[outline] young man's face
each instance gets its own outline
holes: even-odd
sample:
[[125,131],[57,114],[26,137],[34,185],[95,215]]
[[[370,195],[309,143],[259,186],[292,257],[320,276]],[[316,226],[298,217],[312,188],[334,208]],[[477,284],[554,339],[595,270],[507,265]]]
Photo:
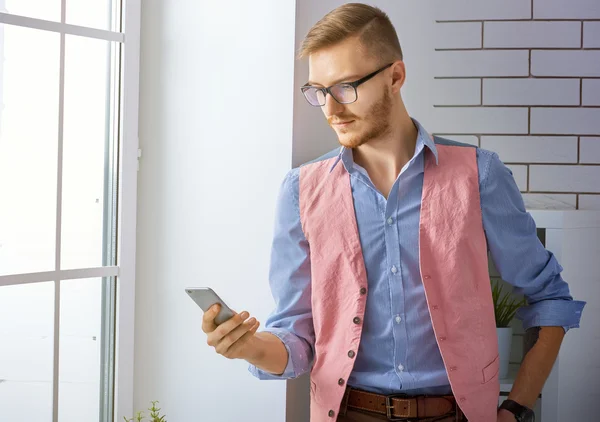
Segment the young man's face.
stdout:
[[[328,94],[322,110],[330,125],[336,133],[340,144],[351,149],[364,144],[370,140],[384,135],[389,131],[393,104],[392,69],[388,68],[375,76],[357,88],[358,97],[355,103],[347,104],[340,104]],[[309,84],[318,87],[327,87],[342,82],[354,82],[390,63],[382,63],[362,53],[359,42],[355,37],[331,47],[315,52],[309,56]]]

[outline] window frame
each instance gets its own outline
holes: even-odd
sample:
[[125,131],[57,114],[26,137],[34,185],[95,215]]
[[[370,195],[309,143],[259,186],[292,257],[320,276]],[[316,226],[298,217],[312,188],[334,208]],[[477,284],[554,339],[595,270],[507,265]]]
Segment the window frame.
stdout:
[[[114,326],[108,339],[108,348],[103,347],[103,353],[112,349],[114,358],[108,371],[109,379],[113,384],[114,397],[106,399],[113,400],[113,414],[107,420],[116,421],[133,414],[135,290],[137,187],[137,164],[140,153],[138,136],[140,39],[141,21],[141,0],[120,0],[120,22],[115,22],[112,30],[95,29],[66,23],[65,14],[67,0],[61,0],[61,23],[11,14],[0,10],[0,24],[16,26],[60,33],[60,75],[58,152],[59,156],[57,184],[56,269],[52,271],[4,275],[0,276],[0,286],[17,285],[53,281],[55,286],[54,321],[53,392],[53,422],[58,422],[58,383],[60,320],[60,281],[76,279],[103,278],[108,281],[109,291],[103,298],[110,297],[110,315],[103,315],[103,327]],[[116,238],[111,242],[112,248],[104,252],[108,259],[117,265],[60,270],[62,174],[62,147],[63,127],[65,54],[65,38],[67,34],[115,42],[119,47],[114,49],[118,57],[118,73],[113,75],[119,77],[118,94],[118,118],[111,125],[113,136],[117,138],[116,151],[110,152],[116,162],[117,177],[113,179],[117,186],[116,197],[107,202],[107,206],[113,206],[116,213]],[[106,420],[106,409],[100,408],[100,413]]]

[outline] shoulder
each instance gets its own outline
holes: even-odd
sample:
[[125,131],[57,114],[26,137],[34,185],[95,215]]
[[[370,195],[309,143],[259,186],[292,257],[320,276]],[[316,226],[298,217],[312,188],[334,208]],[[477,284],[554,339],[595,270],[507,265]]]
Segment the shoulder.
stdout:
[[301,165],[300,168],[313,165],[316,164],[325,162],[338,157],[341,151],[340,147],[338,147],[324,154],[313,160],[307,162]]
[[434,140],[436,147],[440,145],[445,147],[468,148],[474,149],[477,162],[479,177],[479,182],[480,186],[485,185],[490,172],[490,168],[501,166],[502,164],[497,153],[479,147],[479,146],[453,140],[436,136],[435,135]]

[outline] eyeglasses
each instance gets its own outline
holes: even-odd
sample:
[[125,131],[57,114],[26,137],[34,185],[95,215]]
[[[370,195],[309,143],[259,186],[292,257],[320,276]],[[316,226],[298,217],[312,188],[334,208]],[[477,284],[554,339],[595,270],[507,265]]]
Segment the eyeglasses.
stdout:
[[309,104],[316,107],[321,107],[325,105],[327,93],[329,93],[334,100],[341,104],[348,104],[353,103],[358,100],[357,87],[371,79],[384,70],[392,66],[393,62],[356,81],[336,84],[326,88],[322,88],[309,85],[302,86],[301,90]]

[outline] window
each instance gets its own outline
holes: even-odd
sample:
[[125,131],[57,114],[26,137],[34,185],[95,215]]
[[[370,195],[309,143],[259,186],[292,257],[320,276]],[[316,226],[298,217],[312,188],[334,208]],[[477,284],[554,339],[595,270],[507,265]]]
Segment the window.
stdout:
[[133,294],[135,270],[135,217],[137,141],[137,115],[140,0],[0,0],[0,407],[3,421],[69,422],[122,420],[123,414],[131,414],[133,375]]

